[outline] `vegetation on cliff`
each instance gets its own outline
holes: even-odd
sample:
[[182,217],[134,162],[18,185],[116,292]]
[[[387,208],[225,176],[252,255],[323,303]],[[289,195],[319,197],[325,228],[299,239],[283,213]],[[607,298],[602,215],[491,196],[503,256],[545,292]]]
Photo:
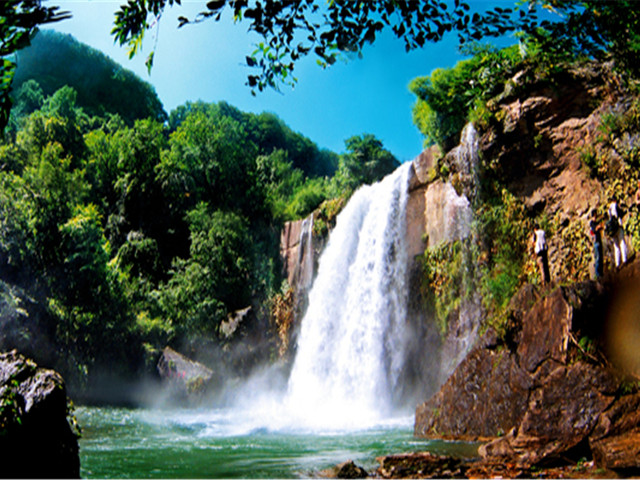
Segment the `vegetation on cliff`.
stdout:
[[[519,45],[500,50],[487,47],[474,48],[476,55],[451,69],[434,71],[431,76],[415,79],[410,88],[417,96],[414,117],[417,125],[427,133],[425,142],[439,144],[444,151],[456,143],[463,125],[472,120],[481,135],[477,186],[458,185],[473,202],[476,216],[475,236],[464,250],[455,245],[435,245],[425,251],[425,295],[432,300],[444,333],[448,315],[470,288],[462,279],[470,273],[461,270],[460,254],[464,251],[473,257],[478,287],[488,314],[487,324],[502,329],[508,301],[522,284],[540,282],[530,246],[532,231],[537,223],[545,229],[549,244],[554,281],[565,284],[588,279],[592,260],[587,214],[594,207],[603,223],[610,202],[617,199],[625,212],[624,226],[628,241],[634,248],[638,245],[639,221],[635,208],[638,174],[637,136],[640,126],[638,119],[638,93],[632,70],[615,71],[610,64],[597,67],[587,58],[547,49],[539,42],[527,38]],[[457,169],[444,155],[433,169],[435,176],[459,184]],[[563,182],[583,193],[582,204],[577,197],[566,198],[560,189]]]

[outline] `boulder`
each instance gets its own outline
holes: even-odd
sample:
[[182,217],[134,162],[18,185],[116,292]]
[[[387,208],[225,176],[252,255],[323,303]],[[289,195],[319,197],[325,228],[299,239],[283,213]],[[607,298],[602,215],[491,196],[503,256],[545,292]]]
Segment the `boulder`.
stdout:
[[213,376],[213,371],[202,364],[188,358],[169,347],[165,347],[158,362],[157,368],[160,376],[173,390],[177,394],[189,397],[203,393],[208,388]]
[[621,397],[608,409],[601,414],[595,427],[589,438],[590,446],[595,462],[603,468],[612,469],[640,469],[640,394],[633,394]]
[[454,457],[437,455],[427,452],[417,452],[385,456],[377,458],[380,465],[376,472],[381,478],[466,478],[465,473],[468,466],[468,462]]
[[614,377],[606,369],[580,362],[573,365],[557,367],[547,376],[542,384],[530,391],[527,409],[521,421],[509,434],[480,448],[480,453],[484,458],[503,457],[515,461],[518,465],[527,466],[537,465],[545,461],[565,456],[572,456],[568,452],[575,448],[579,450],[574,453],[576,457],[589,456],[588,450],[582,447],[588,440],[588,436],[603,412],[613,401],[617,384]]
[[526,409],[529,390],[533,380],[517,365],[515,355],[507,350],[500,351],[476,347],[462,362],[436,395],[426,402],[417,407],[414,430],[415,436],[474,440],[494,437],[509,430],[520,421]]
[[39,367],[32,361],[14,351],[0,354],[0,449],[2,460],[1,475],[6,478],[80,478],[80,468],[77,427],[71,414],[65,384],[61,376],[56,372]]
[[337,466],[336,478],[347,479],[356,479],[367,478],[369,473],[361,467],[357,465],[351,460],[349,460]]

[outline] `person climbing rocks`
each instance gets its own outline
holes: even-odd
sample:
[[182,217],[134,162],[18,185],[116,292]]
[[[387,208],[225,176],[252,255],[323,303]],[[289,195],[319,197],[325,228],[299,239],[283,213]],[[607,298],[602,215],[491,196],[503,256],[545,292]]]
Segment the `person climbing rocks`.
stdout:
[[603,275],[604,268],[603,255],[602,230],[602,224],[598,222],[597,215],[597,210],[594,208],[591,212],[591,219],[589,222],[589,233],[592,239],[593,243],[594,269],[596,279],[600,279]]
[[605,226],[605,231],[612,240],[613,241],[615,266],[619,268],[627,262],[627,248],[625,240],[624,228],[622,227],[621,214],[617,201],[615,199],[610,205],[608,211],[609,218]]
[[545,231],[538,226],[534,231],[533,238],[534,251],[536,256],[536,261],[538,265],[543,284],[548,284],[550,281],[550,277],[547,248],[545,236]]

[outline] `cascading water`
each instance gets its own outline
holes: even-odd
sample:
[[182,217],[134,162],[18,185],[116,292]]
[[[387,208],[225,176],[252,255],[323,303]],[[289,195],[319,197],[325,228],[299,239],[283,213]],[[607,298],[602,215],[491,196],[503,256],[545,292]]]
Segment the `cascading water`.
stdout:
[[379,422],[392,413],[391,393],[396,386],[404,358],[405,324],[407,301],[406,209],[410,164],[404,164],[378,184],[363,187],[356,192],[340,215],[319,264],[317,277],[310,292],[308,310],[302,321],[296,356],[290,377],[285,402],[288,412],[300,422],[308,426],[345,428],[364,427]]

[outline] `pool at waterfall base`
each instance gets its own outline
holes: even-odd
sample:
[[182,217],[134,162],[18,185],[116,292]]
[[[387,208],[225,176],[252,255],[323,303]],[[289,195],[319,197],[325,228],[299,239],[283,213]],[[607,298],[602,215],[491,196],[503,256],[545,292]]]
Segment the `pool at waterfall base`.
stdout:
[[478,447],[473,444],[441,442],[413,438],[412,417],[395,418],[362,430],[316,430],[289,428],[281,430],[269,429],[267,419],[260,425],[251,419],[246,420],[238,410],[221,408],[203,409],[131,409],[108,407],[78,407],[75,412],[83,432],[80,440],[81,474],[83,478],[287,478],[318,477],[322,471],[350,459],[370,472],[377,467],[376,457],[393,453],[424,451],[466,457],[474,457]]

